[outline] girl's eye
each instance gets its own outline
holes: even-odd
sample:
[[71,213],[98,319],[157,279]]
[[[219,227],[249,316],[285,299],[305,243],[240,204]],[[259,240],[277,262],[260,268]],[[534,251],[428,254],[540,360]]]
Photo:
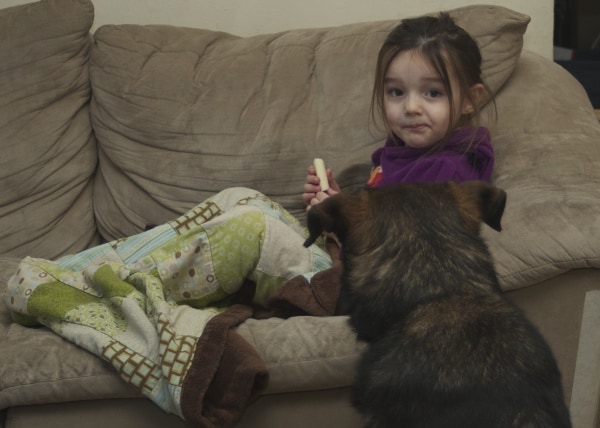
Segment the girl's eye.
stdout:
[[392,88],[387,90],[387,92],[389,96],[393,97],[397,97],[403,95],[403,94],[402,90],[396,88]]
[[443,94],[441,91],[434,89],[430,90],[425,94],[429,97],[434,98],[438,98],[442,96]]

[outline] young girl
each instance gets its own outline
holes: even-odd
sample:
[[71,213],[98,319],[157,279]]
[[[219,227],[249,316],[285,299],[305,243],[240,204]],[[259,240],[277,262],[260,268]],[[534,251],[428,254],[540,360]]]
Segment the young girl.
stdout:
[[[480,108],[486,89],[481,76],[481,54],[474,39],[455,23],[446,12],[437,17],[427,16],[402,21],[388,36],[381,48],[378,57],[372,101],[372,116],[375,121],[380,115],[388,135],[385,145],[372,154],[373,169],[366,185],[376,187],[403,182],[490,180],[493,166],[493,152],[487,128],[475,126],[479,118]],[[304,189],[303,199],[308,208],[341,191],[331,171],[327,170],[330,187],[326,192],[321,191],[320,182],[314,167],[310,165]]]

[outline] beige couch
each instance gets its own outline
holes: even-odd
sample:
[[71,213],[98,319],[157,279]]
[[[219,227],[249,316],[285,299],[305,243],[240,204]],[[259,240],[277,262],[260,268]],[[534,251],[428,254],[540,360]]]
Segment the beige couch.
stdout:
[[[216,192],[235,185],[255,188],[277,200],[299,218],[304,218],[300,194],[307,166],[315,156],[326,158],[345,190],[363,184],[369,169],[369,155],[385,138],[368,121],[374,59],[384,36],[397,22],[373,22],[330,28],[299,30],[245,38],[208,30],[157,26],[105,26],[90,36],[94,8],[89,0],[51,0],[0,10],[0,288],[3,292],[20,259],[27,255],[51,259],[141,231],[147,223],[164,223]],[[476,37],[483,51],[485,77],[496,94],[496,124],[490,124],[497,158],[494,181],[509,193],[502,233],[484,230],[504,289],[522,307],[550,342],[561,368],[567,400],[573,403],[574,421],[597,421],[599,368],[588,368],[598,357],[578,353],[584,301],[587,291],[600,289],[600,126],[583,89],[564,69],[530,51],[520,52],[529,17],[500,7],[474,6],[452,11],[458,22]],[[119,378],[108,364],[43,328],[31,329],[14,323],[4,303],[0,301],[0,403],[6,427],[165,427],[186,426],[178,417],[168,415]],[[262,395],[247,408],[238,427],[349,427],[361,425],[347,398],[354,364],[361,349],[342,316],[321,317],[303,316],[289,318],[249,319],[236,329],[258,352],[269,370],[270,380]],[[594,354],[598,348],[588,344],[583,348]],[[574,376],[587,382],[573,386]]]

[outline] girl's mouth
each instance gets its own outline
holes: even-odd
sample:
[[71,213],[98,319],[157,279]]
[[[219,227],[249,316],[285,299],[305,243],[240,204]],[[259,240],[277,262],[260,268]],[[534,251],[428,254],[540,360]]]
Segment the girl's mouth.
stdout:
[[427,126],[424,124],[411,124],[404,127],[410,131],[420,131],[425,130]]

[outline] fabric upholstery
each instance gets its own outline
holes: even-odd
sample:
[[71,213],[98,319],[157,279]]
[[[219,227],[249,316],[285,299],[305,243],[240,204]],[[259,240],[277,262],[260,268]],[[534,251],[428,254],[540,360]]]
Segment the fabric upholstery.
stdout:
[[600,331],[597,327],[600,323],[600,291],[592,291],[586,294],[579,345],[579,351],[575,371],[575,380],[573,392],[571,399],[571,409],[574,427],[582,427],[593,426],[597,424],[598,411],[600,404]]
[[[102,399],[120,397],[129,398],[141,396],[136,390],[123,382],[112,367],[92,354],[54,334],[45,328],[30,329],[11,322],[10,316],[3,302],[0,306],[0,336],[2,340],[2,349],[11,349],[13,352],[0,352],[0,366],[6,370],[0,377],[0,408],[29,404],[70,401],[80,399]],[[261,320],[249,319],[236,330],[249,344],[256,348],[269,371],[271,381],[264,393],[272,393],[308,390],[346,386],[353,373],[354,364],[365,345],[355,340],[355,336],[347,322],[347,316],[331,317],[293,317],[287,320],[272,318]],[[5,289],[5,284],[19,262],[18,258],[0,257],[0,296]]]
[[[363,184],[368,174],[370,154],[385,138],[368,120],[374,60],[381,41],[397,21],[373,22],[330,28],[298,30],[246,38],[209,30],[156,26],[107,26],[97,30],[93,42],[88,33],[94,14],[90,0],[47,0],[0,11],[0,255],[0,296],[22,255],[54,258],[95,245],[101,238],[114,239],[140,232],[147,224],[169,221],[215,192],[234,185],[255,188],[282,203],[300,218],[304,214],[300,194],[307,167],[314,157],[323,157],[345,189]],[[503,287],[526,295],[534,308],[545,295],[543,280],[575,268],[600,267],[600,128],[582,87],[567,73],[550,61],[529,52],[521,53],[522,39],[529,17],[498,7],[472,6],[452,11],[458,22],[474,35],[482,48],[485,77],[496,95],[497,124],[491,126],[496,159],[495,182],[509,193],[501,234],[484,227],[482,231],[492,250]],[[90,354],[43,329],[28,329],[13,323],[4,303],[0,300],[0,407],[136,396],[109,367]],[[266,393],[333,388],[349,384],[360,347],[343,317],[249,320],[237,330],[261,354],[272,376]],[[488,104],[485,114],[493,118],[494,105]],[[553,345],[563,336],[557,333]]]
[[492,136],[496,157],[494,182],[508,192],[508,199],[503,221],[503,231],[498,233],[488,228],[482,229],[495,260],[497,270],[504,289],[522,288],[572,269],[591,267],[600,268],[600,155],[600,127],[582,86],[561,67],[529,51],[523,55],[514,73],[497,98],[498,121]]
[[[342,186],[365,183],[368,173],[370,154],[382,142],[384,135],[369,123],[369,109],[375,61],[381,42],[398,21],[384,21],[349,25],[333,28],[308,29],[244,38],[213,31],[162,26],[104,26],[95,33],[96,47],[92,54],[90,72],[93,91],[92,118],[100,149],[100,167],[95,186],[95,208],[99,229],[107,240],[138,232],[147,223],[161,223],[188,209],[215,192],[231,186],[251,187],[271,196],[298,217],[304,217],[300,195],[306,169],[314,157],[322,157],[334,170]],[[457,21],[471,32],[482,47],[484,77],[495,93],[512,73],[521,50],[523,34],[529,21],[529,17],[501,7],[473,6],[450,11]]]
[[97,161],[95,141],[89,120],[89,107],[90,89],[87,65],[91,44],[88,32],[93,22],[93,6],[89,0],[50,0],[6,9],[0,11],[0,137],[2,144],[0,175],[2,185],[0,195],[0,253],[54,258],[66,253],[79,251],[98,241],[92,207],[92,180]]

